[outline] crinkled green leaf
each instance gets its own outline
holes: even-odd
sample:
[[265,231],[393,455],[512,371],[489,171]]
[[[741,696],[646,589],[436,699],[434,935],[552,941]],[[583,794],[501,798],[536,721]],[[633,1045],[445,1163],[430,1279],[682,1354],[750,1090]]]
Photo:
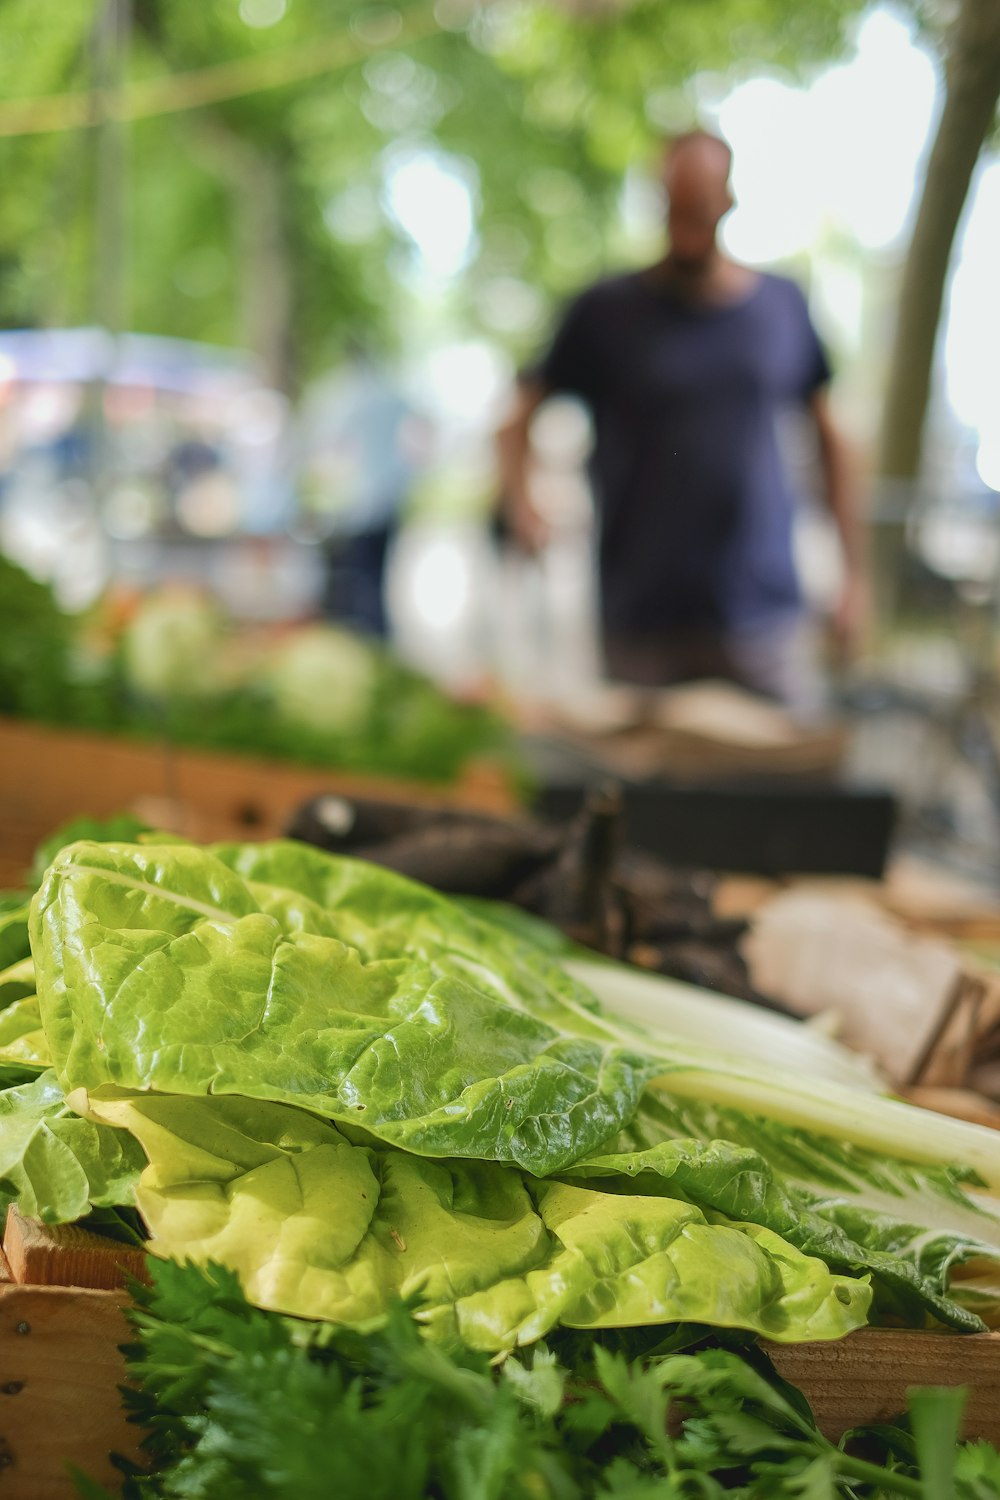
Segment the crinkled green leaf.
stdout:
[[11,964],[5,969],[0,971],[0,1014],[3,1009],[26,996],[34,995],[36,989],[33,959],[29,956]]
[[[316,911],[326,914],[327,930],[356,947],[366,962],[406,956],[445,967],[449,973],[472,980],[514,1010],[526,1012],[566,1032],[606,1042],[624,1035],[605,1019],[589,987],[568,975],[557,957],[516,927],[503,928],[429,887],[362,860],[334,856],[289,840],[260,843],[214,845],[211,854],[247,880],[264,907],[293,922],[316,920]],[[626,1039],[633,1044],[639,1034],[633,1030]]]
[[30,904],[25,902],[6,912],[0,912],[0,971],[5,970],[15,963],[30,957],[31,952],[28,927]]
[[[887,1305],[914,1323],[926,1313],[955,1328],[971,1332],[983,1326],[977,1310],[990,1311],[1000,1289],[1000,1220],[968,1198],[956,1173],[904,1162],[713,1105],[671,1099],[664,1090],[648,1090],[639,1112],[613,1148],[565,1169],[565,1175],[586,1180],[610,1178],[626,1191],[651,1192],[657,1179],[668,1194],[679,1193],[708,1210],[767,1225],[806,1253],[819,1255],[836,1268],[872,1273]],[[961,1268],[966,1261],[979,1280],[965,1279]]]
[[92,1207],[131,1204],[133,1187],[146,1160],[137,1143],[124,1133],[78,1115],[68,1107],[54,1074],[49,1071],[34,1081],[0,1092],[0,1205],[16,1204],[23,1213],[50,1223],[71,1222],[86,1215]]
[[705,1215],[693,1205],[662,1197],[638,1198],[527,1177],[501,1164],[427,1160],[383,1146],[354,1145],[337,1128],[294,1108],[233,1098],[204,1100],[140,1096],[89,1101],[95,1116],[135,1133],[150,1160],[135,1195],[158,1253],[225,1265],[236,1271],[251,1300],[263,1307],[358,1326],[385,1315],[396,1298],[420,1297],[422,1319],[437,1338],[492,1352],[537,1340],[557,1325],[599,1328],[687,1321],[745,1329],[779,1340],[830,1339],[865,1323],[871,1295],[867,1280],[836,1276],[765,1228]]
[[587,1018],[588,992],[528,946],[458,912],[436,894],[387,872],[290,843],[229,851],[230,862],[186,844],[136,846],[79,843],[60,852],[32,906],[32,940],[42,1018],[57,1072],[67,1089],[108,1085],[187,1094],[233,1094],[294,1103],[329,1118],[362,1123],[371,1134],[420,1154],[510,1160],[542,1175],[596,1147],[629,1118],[658,1063],[629,1047],[560,1030],[560,1020],[571,1012]]
[[32,993],[8,1005],[0,1014],[0,1064],[12,1064],[34,1069],[39,1072],[51,1067],[51,1057],[41,1020],[37,995]]
[[[783,1100],[772,1120],[667,1092],[665,1086],[755,1090],[751,1064],[706,1052],[602,1013],[591,993],[518,925],[506,930],[420,885],[373,866],[290,843],[199,847],[154,839],[145,845],[77,844],[60,852],[33,906],[31,925],[45,1038],[62,1083],[102,1096],[121,1088],[291,1104],[419,1156],[514,1163],[536,1174],[575,1179],[575,1190],[661,1202],[653,1217],[693,1205],[706,1216],[777,1236],[840,1272],[875,1276],[880,1313],[918,1323],[930,1316],[970,1330],[997,1300],[1000,1242],[996,1221],[970,1203],[957,1173],[892,1159],[788,1123],[805,1094],[800,1079],[786,1098],[779,1074],[764,1079],[762,1098]],[[550,1316],[548,1294],[514,1285],[523,1266],[515,1260],[505,1273],[503,1317],[491,1282],[492,1337],[509,1339]],[[998,1139],[981,1130],[971,1142],[983,1161],[1000,1150]],[[855,1093],[828,1083],[838,1120]],[[923,1113],[888,1103],[894,1130]],[[553,1206],[536,1184],[529,1195],[536,1218]],[[866,1131],[884,1103],[865,1093]],[[636,1274],[615,1293],[626,1309]]]

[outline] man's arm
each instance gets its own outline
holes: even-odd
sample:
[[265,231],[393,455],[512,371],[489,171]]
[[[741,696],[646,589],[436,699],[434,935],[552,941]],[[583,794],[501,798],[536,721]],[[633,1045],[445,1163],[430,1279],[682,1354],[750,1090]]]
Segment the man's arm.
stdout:
[[859,467],[856,456],[831,415],[827,392],[821,388],[811,398],[809,406],[817,431],[824,497],[837,529],[843,564],[843,581],[840,596],[831,621],[835,640],[843,655],[850,655],[858,646],[867,623],[869,609],[868,566],[866,535],[861,516]]
[[502,508],[511,532],[519,545],[529,552],[539,551],[549,539],[549,526],[534,505],[531,493],[532,448],[531,441],[531,425],[535,414],[549,393],[547,387],[537,380],[520,380],[515,389],[509,414],[497,432],[495,439]]

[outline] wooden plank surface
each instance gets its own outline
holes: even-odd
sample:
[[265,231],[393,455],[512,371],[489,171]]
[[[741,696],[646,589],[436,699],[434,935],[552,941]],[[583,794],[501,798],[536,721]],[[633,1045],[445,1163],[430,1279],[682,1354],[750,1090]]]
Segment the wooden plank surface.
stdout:
[[145,1252],[138,1247],[121,1244],[93,1233],[76,1224],[49,1226],[23,1216],[13,1205],[9,1208],[3,1240],[3,1252],[11,1277],[16,1283],[40,1286],[76,1287],[107,1290],[121,1290],[126,1286],[128,1277],[145,1280]]
[[4,1500],[71,1500],[77,1493],[65,1470],[68,1461],[113,1490],[122,1476],[109,1459],[113,1451],[138,1459],[138,1429],[126,1422],[118,1388],[125,1376],[125,1362],[118,1346],[129,1337],[120,1292],[9,1285],[0,1287],[0,1497]]
[[1000,1447],[1000,1334],[959,1335],[901,1330],[863,1329],[839,1341],[792,1345],[763,1344],[781,1377],[802,1389],[813,1408],[821,1431],[835,1442],[850,1427],[890,1420],[905,1411],[907,1388],[918,1386],[966,1386],[969,1393],[965,1412],[964,1435],[968,1438],[983,1438]]
[[417,805],[453,805],[500,813],[512,810],[515,802],[506,773],[487,763],[470,763],[456,782],[445,785],[288,764],[247,755],[182,749],[0,718],[0,888],[18,886],[37,844],[62,824],[81,815],[103,816],[131,808],[141,799],[154,798],[174,809],[170,827],[198,841],[232,838],[260,839],[279,835],[297,806],[324,791]]

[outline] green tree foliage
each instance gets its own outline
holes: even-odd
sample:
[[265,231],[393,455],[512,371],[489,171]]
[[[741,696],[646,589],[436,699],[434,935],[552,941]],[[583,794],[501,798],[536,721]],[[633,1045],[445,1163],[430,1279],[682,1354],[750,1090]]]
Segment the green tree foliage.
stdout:
[[[820,0],[794,8],[773,0],[437,0],[400,0],[395,8],[352,0],[290,0],[279,20],[261,29],[247,25],[238,0],[205,5],[133,0],[130,53],[121,96],[128,126],[126,320],[134,328],[251,345],[275,380],[288,388],[328,357],[348,329],[388,330],[397,324],[407,239],[385,209],[385,152],[409,143],[446,152],[465,163],[476,190],[477,250],[455,301],[456,317],[490,328],[489,291],[498,278],[516,278],[552,297],[564,294],[607,262],[616,199],[624,168],[647,159],[664,124],[692,123],[684,87],[696,72],[745,69],[749,61],[796,67],[834,53],[860,0]],[[14,135],[4,142],[5,171],[0,182],[0,320],[7,325],[88,321],[95,305],[94,130],[78,129]],[[0,130],[14,101],[32,96],[86,92],[93,84],[93,33],[107,0],[68,0],[57,7],[13,0],[0,11]],[[223,64],[230,70],[194,108],[188,85]],[[277,60],[286,81],[274,87],[266,70]],[[149,87],[165,90],[148,106]]]

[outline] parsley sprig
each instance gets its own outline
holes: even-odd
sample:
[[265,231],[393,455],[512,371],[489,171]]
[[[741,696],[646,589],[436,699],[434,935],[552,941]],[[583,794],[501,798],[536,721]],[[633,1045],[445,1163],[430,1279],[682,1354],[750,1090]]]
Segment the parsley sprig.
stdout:
[[[136,1288],[135,1343],[129,1347],[131,1415],[145,1430],[146,1471],[122,1461],[125,1500],[466,1500],[779,1500],[999,1500],[1000,1455],[986,1444],[959,1445],[962,1391],[915,1392],[909,1424],[857,1433],[839,1447],[821,1435],[803,1395],[779,1379],[758,1349],[710,1346],[669,1353],[676,1338],[638,1359],[596,1340],[567,1339],[558,1354],[542,1345],[494,1366],[474,1353],[449,1353],[425,1340],[408,1307],[400,1305],[385,1325],[367,1332],[335,1330],[250,1307],[230,1271],[156,1262],[150,1288]],[[84,1500],[104,1500],[101,1486],[77,1476]]]

